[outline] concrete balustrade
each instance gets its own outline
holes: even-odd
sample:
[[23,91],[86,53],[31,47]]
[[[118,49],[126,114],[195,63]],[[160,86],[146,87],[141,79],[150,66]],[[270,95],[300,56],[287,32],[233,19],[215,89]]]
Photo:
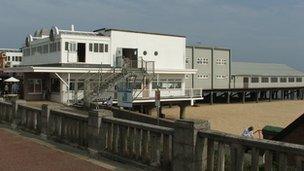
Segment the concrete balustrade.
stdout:
[[43,104],[41,108],[29,107],[22,101],[18,101],[11,103],[0,101],[0,122],[7,124],[11,124],[15,128],[42,135],[42,137],[62,142],[88,150],[90,156],[96,158],[105,157],[112,159],[135,164],[144,167],[163,170],[172,170],[176,171],[183,170],[220,170],[258,170],[262,168],[267,171],[274,170],[303,170],[304,152],[304,146],[267,140],[253,139],[238,136],[210,130],[210,124],[206,121],[181,119],[176,121],[172,121],[162,120],[159,122],[154,118],[141,115],[137,118],[137,113],[123,110],[114,110],[114,112],[106,110],[91,111],[88,115],[83,115],[52,108]]

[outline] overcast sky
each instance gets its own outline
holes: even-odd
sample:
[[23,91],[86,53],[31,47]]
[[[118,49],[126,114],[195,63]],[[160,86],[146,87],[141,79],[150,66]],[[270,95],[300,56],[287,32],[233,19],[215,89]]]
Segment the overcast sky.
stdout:
[[304,71],[304,0],[131,0],[127,1],[119,0],[12,0],[1,0],[0,13],[0,47],[8,47],[12,48],[21,46],[26,36],[35,30],[44,27],[49,28],[54,25],[64,29],[69,28],[71,24],[75,24],[76,30],[82,30],[89,31],[105,27],[109,27],[166,33],[185,35],[188,43],[195,43],[200,42],[206,45],[211,45],[232,48],[232,53],[233,61],[244,61],[261,62],[284,63],[301,70]]

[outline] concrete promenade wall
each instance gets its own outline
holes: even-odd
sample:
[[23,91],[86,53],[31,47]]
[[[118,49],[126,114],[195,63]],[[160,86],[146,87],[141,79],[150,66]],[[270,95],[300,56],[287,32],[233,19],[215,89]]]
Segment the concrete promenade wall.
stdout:
[[282,170],[303,170],[304,158],[304,146],[267,140],[253,139],[247,138],[210,130],[210,125],[208,121],[192,120],[183,120],[155,122],[155,118],[147,117],[123,110],[113,110],[113,112],[106,110],[90,111],[88,116],[51,108],[45,104],[40,108],[31,107],[27,106],[25,101],[18,100],[11,103],[0,101],[0,120],[2,123],[9,124],[15,129],[20,129],[31,132],[35,134],[39,134],[44,138],[54,140],[87,150],[90,156],[97,159],[103,157],[124,162],[131,163],[146,169],[159,170],[227,170],[258,170],[262,168],[265,170],[271,170],[275,169]]

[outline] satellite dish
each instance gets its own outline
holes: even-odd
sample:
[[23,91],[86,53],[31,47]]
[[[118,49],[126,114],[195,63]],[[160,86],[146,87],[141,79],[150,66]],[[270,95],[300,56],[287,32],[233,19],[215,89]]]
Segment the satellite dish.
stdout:
[[51,28],[53,29],[51,29],[49,37],[51,41],[54,41],[56,36],[60,35],[59,34],[59,29],[55,26],[53,27]]
[[25,40],[25,43],[26,47],[29,47],[31,42],[33,41],[33,39],[32,35],[28,35]]

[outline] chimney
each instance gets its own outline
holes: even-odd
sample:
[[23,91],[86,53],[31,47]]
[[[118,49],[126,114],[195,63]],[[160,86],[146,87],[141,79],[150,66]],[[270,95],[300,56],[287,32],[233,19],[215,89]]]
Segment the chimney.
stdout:
[[75,31],[75,28],[73,24],[71,26],[71,31]]

